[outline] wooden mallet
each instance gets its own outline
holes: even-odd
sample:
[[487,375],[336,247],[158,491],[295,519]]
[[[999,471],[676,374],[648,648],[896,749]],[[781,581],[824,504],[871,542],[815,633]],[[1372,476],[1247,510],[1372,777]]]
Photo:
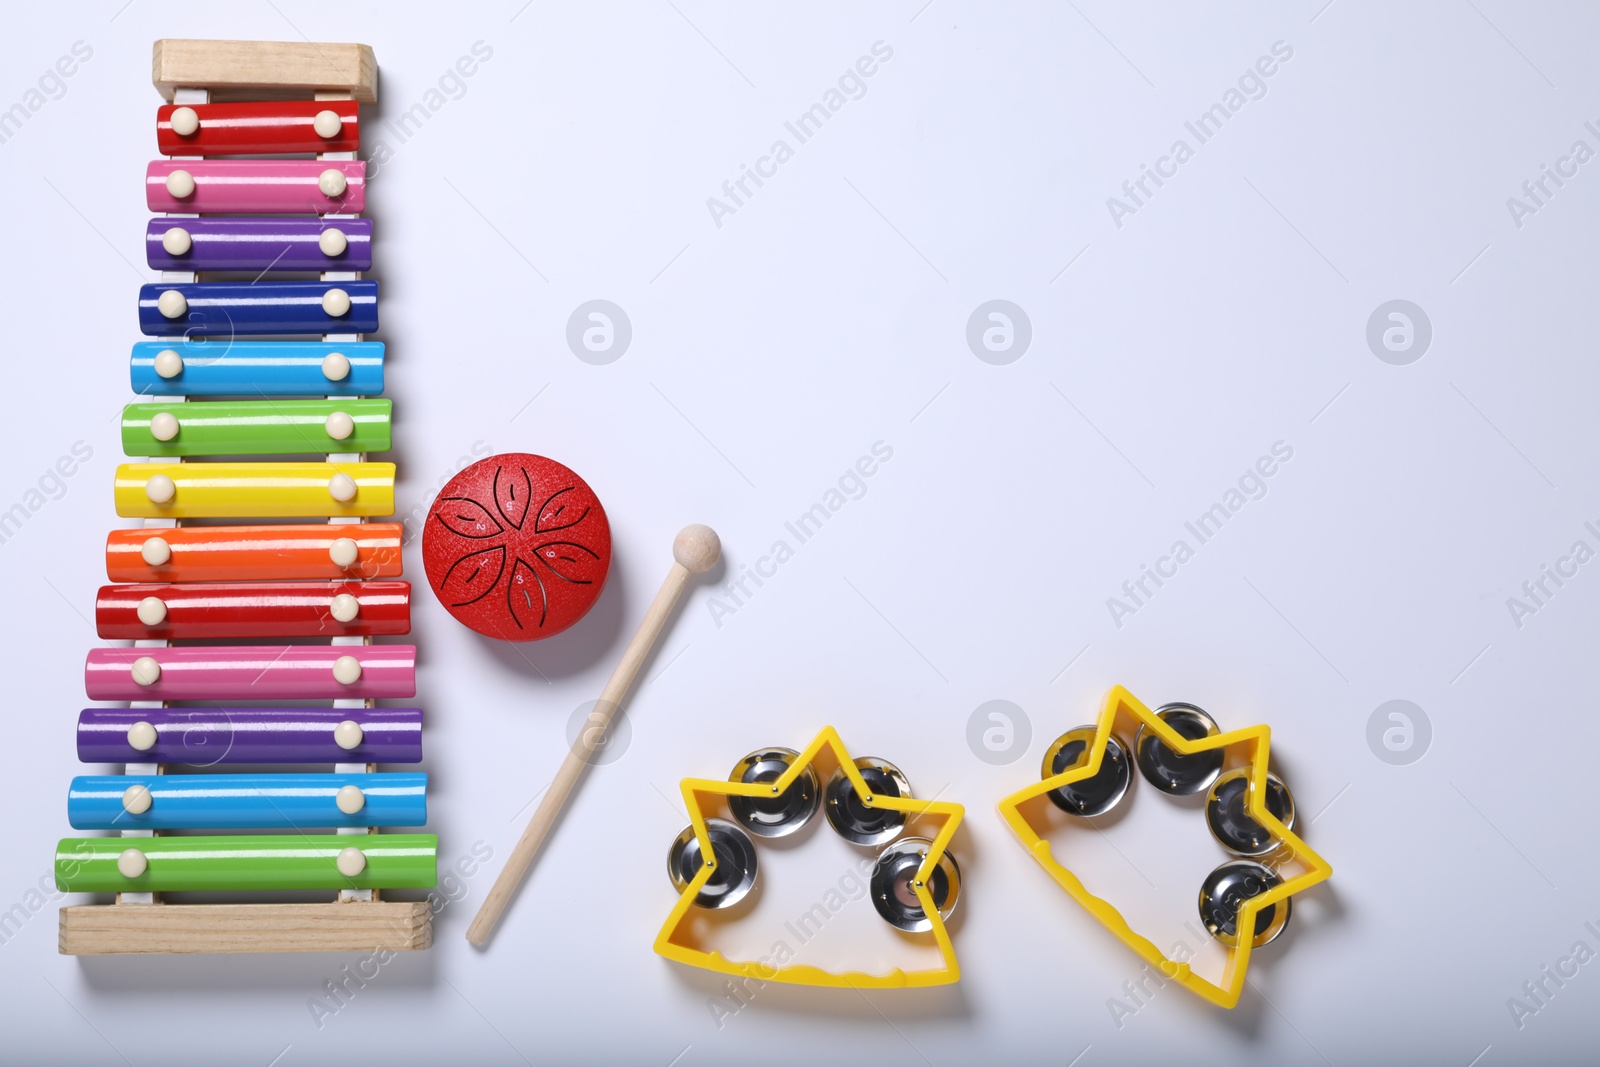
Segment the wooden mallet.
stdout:
[[599,739],[604,736],[649,652],[659,638],[691,575],[708,571],[720,558],[720,539],[708,526],[696,524],[683,528],[672,542],[675,562],[608,681],[587,724],[569,752],[466,933],[471,944],[485,946],[590,761]]

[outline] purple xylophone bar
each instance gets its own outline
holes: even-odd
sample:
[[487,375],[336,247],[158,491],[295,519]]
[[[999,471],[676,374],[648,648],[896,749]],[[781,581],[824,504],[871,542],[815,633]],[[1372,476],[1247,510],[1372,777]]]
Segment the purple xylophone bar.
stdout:
[[[420,708],[352,708],[348,709],[223,707],[219,708],[185,708],[83,709],[77,727],[77,756],[83,763],[175,763],[199,766],[227,763],[419,763],[422,757]],[[340,726],[352,722],[358,729]]]
[[372,220],[351,218],[168,218],[149,219],[145,239],[147,262],[152,269],[170,271],[274,270],[279,271],[366,271],[371,269]]

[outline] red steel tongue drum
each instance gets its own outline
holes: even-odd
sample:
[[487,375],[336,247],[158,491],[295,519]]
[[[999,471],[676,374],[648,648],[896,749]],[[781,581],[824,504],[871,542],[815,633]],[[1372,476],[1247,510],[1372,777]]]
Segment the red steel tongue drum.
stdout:
[[562,464],[538,455],[507,454],[490,457],[463,470],[443,488],[431,509],[423,534],[424,562],[431,588],[456,619],[481,634],[505,640],[529,640],[551,636],[568,628],[591,609],[603,589],[611,559],[610,529],[602,505],[584,480]]
[[[377,328],[377,283],[370,280],[372,222],[362,218],[365,164],[358,160],[362,104],[376,102],[376,63],[365,45],[165,40],[154,44],[154,81],[169,102],[155,112],[154,146],[166,159],[147,165],[146,256],[161,281],[142,287],[136,309],[145,341],[133,345],[130,377],[139,401],[124,408],[120,433],[129,462],[115,472],[116,513],[142,526],[112,531],[95,615],[99,637],[134,643],[90,651],[85,671],[89,698],[119,704],[83,710],[76,729],[83,762],[121,765],[121,774],[78,776],[69,787],[68,816],[73,828],[112,834],[61,840],[54,860],[57,886],[68,892],[116,893],[115,903],[62,908],[59,947],[67,954],[403,950],[431,944],[429,903],[380,901],[380,890],[434,886],[436,838],[376,829],[426,825],[426,774],[377,771],[379,763],[415,764],[422,759],[420,709],[374,707],[376,699],[415,696],[414,647],[371,642],[410,631],[410,586],[401,580],[400,525],[367,521],[393,513],[394,465],[367,459],[391,448],[391,402],[384,398],[384,344],[362,339]],[[322,903],[178,903],[163,894],[191,891],[323,891]],[[239,773],[262,763],[301,765],[295,773]]]

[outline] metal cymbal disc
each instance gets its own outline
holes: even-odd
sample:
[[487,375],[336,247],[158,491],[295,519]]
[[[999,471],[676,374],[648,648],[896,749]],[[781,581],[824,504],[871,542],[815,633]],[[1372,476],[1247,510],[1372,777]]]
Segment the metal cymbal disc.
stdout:
[[[757,857],[752,840],[738,825],[723,819],[707,819],[706,826],[716,867],[697,895],[694,904],[699,907],[717,909],[729,907],[741,900],[755,887],[757,875]],[[699,842],[691,825],[678,834],[669,851],[668,866],[672,884],[681,894],[705,864]]]
[[[1107,813],[1121,802],[1132,782],[1128,745],[1113,733],[1108,739],[1099,770],[1093,776],[1050,791],[1046,795],[1057,808],[1073,816],[1092,817]],[[1087,762],[1097,731],[1095,726],[1083,726],[1068,731],[1056,739],[1046,750],[1041,768],[1041,777],[1048,779]]]
[[[1239,767],[1222,774],[1212,785],[1207,798],[1206,811],[1207,824],[1216,840],[1227,850],[1239,856],[1256,857],[1268,855],[1277,849],[1280,843],[1262,825],[1249,815],[1246,806],[1251,772],[1249,767]],[[1288,788],[1276,775],[1269,772],[1266,777],[1265,808],[1288,829],[1292,830],[1295,822],[1295,805]]]
[[[1143,724],[1133,740],[1136,759],[1143,777],[1159,790],[1170,795],[1181,796],[1203,792],[1211,786],[1221,771],[1224,757],[1221,748],[1184,756],[1179,753]],[[1219,734],[1219,728],[1213,719],[1199,707],[1183,703],[1171,703],[1156,709],[1156,716],[1186,740],[1198,740]]]
[[[838,767],[831,776],[825,791],[825,812],[830,825],[845,839],[855,844],[872,846],[885,844],[900,834],[907,820],[904,813],[877,806],[858,795],[843,767]],[[892,763],[872,757],[860,757],[853,762],[873,796],[910,798],[911,790],[905,775]]]
[[[814,817],[821,804],[820,782],[814,768],[807,765],[787,788],[768,797],[729,797],[729,808],[735,819],[751,833],[766,838],[784,837],[801,829]],[[787,772],[799,756],[798,751],[783,747],[773,747],[748,753],[729,774],[729,781],[750,784],[773,784]]]
[[[870,882],[873,903],[880,916],[897,929],[908,932],[925,932],[933,927],[915,893],[916,875],[933,844],[926,838],[911,837],[891,844],[881,853]],[[953,912],[959,897],[961,882],[959,866],[951,853],[946,850],[930,874],[927,888],[941,919],[948,919]]]
[[[1238,916],[1244,902],[1282,884],[1280,877],[1268,867],[1252,861],[1231,860],[1219,866],[1208,875],[1201,888],[1198,904],[1200,917],[1208,932],[1225,946],[1238,947]],[[1280,935],[1287,925],[1291,914],[1291,900],[1287,898],[1256,911],[1251,947],[1263,947]]]

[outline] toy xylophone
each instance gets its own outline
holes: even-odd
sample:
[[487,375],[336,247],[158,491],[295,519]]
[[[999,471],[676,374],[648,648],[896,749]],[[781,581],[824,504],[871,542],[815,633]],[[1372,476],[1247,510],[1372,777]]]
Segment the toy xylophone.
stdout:
[[[421,710],[375,707],[374,700],[415,696],[415,648],[371,640],[410,632],[410,588],[401,575],[401,525],[366,521],[393,514],[395,466],[366,458],[391,447],[391,401],[372,397],[384,390],[384,344],[362,339],[378,327],[377,283],[360,279],[371,266],[372,222],[363,218],[366,165],[358,160],[362,103],[376,102],[376,67],[367,45],[162,40],[154,46],[154,80],[168,102],[156,112],[157,161],[146,168],[146,259],[162,280],[140,288],[136,314],[146,341],[133,345],[130,382],[139,400],[123,409],[120,436],[130,461],[115,472],[115,510],[143,526],[111,531],[95,616],[99,637],[133,644],[91,650],[84,675],[89,699],[127,705],[84,709],[76,726],[80,761],[122,765],[123,774],[75,777],[67,795],[71,827],[115,836],[64,838],[55,855],[60,890],[116,894],[115,904],[63,907],[59,932],[62,953],[338,951],[427,948],[432,938],[428,903],[380,901],[379,890],[434,886],[437,840],[431,835],[377,831],[426,825],[426,773],[378,773],[377,764],[421,762]],[[173,903],[167,892],[317,890],[337,896],[320,902]],[[215,520],[299,520],[241,525],[185,524]],[[239,773],[273,764],[299,767],[293,772]]]

